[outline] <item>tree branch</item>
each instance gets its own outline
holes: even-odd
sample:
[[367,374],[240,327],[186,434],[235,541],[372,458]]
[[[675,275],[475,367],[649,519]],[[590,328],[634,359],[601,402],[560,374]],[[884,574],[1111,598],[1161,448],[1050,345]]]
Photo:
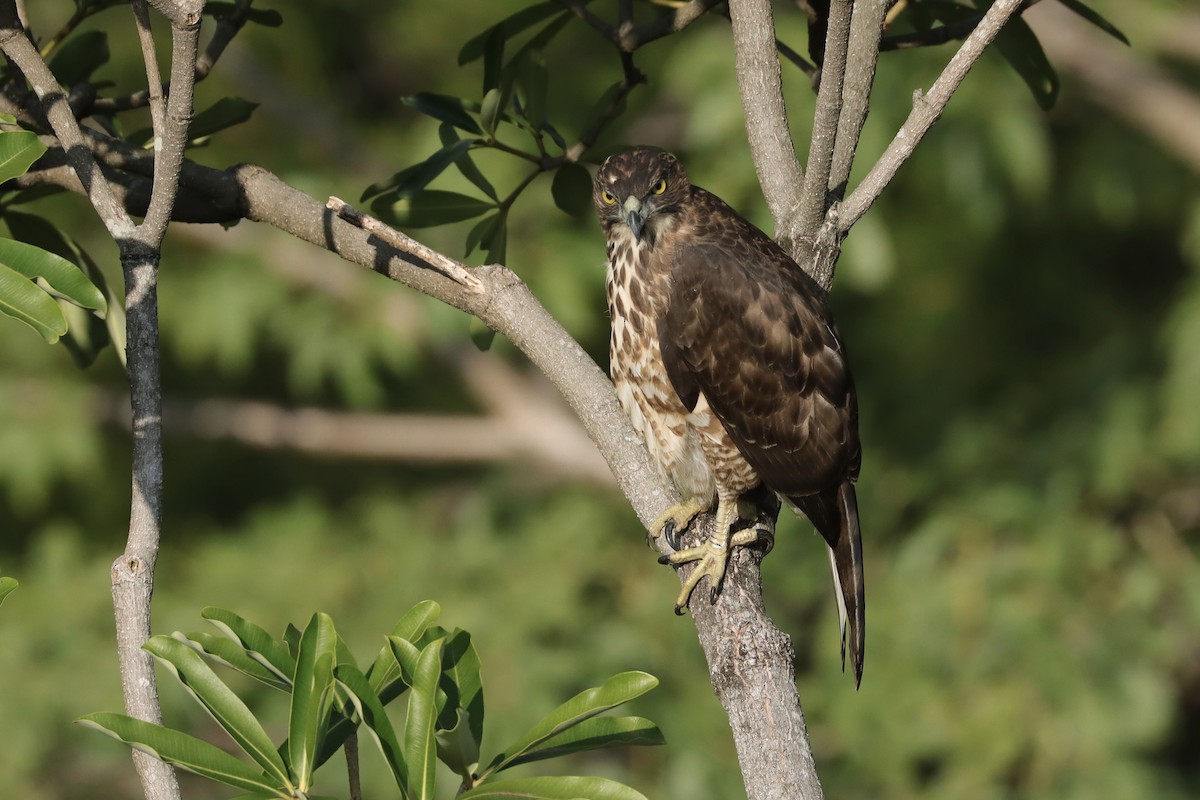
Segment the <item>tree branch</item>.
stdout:
[[797,157],[787,121],[779,62],[776,52],[773,19],[769,0],[730,0],[729,7],[733,29],[736,69],[750,147],[758,179],[776,227],[775,236],[787,250],[801,237],[803,231],[796,223],[796,211],[801,205],[804,174]]
[[1021,0],[996,0],[935,82],[928,93],[924,95],[918,89],[914,94],[914,107],[908,118],[884,153],[868,174],[837,211],[837,229],[843,235],[870,207],[894,177],[899,168],[911,155],[918,143],[940,116],[950,98],[987,47],[1010,17],[1019,11],[1022,5]]
[[825,218],[825,213],[830,203],[830,181],[835,147],[843,105],[842,94],[847,62],[847,53],[850,31],[852,0],[831,0],[824,55],[800,206],[795,224],[801,232],[792,249],[797,261],[810,272],[816,248],[816,236]]

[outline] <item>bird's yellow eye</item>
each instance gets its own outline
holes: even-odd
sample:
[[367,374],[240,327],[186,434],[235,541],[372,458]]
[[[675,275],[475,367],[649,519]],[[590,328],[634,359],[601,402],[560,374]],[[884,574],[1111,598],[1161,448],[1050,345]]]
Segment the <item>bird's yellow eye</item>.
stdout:
[[652,193],[656,195],[661,195],[666,191],[667,185],[665,178],[660,178],[653,188]]
[[601,198],[604,203],[608,205],[613,205],[616,203],[616,199],[614,195],[606,191],[601,193]]

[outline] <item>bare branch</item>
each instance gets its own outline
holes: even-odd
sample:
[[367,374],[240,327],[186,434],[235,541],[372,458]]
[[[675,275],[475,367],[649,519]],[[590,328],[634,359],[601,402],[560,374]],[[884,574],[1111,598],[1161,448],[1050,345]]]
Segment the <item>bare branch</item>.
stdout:
[[46,117],[65,152],[89,199],[111,235],[118,239],[128,236],[132,231],[134,225],[100,171],[91,150],[87,147],[77,121],[67,101],[67,96],[25,33],[12,0],[0,1],[0,49],[22,73],[41,102]]
[[852,167],[861,131],[869,111],[870,92],[874,82],[884,18],[888,5],[887,0],[859,0],[854,5],[848,42],[846,70],[842,94],[842,107],[829,182],[829,188],[837,200],[843,198]]
[[914,94],[914,107],[906,121],[874,167],[838,210],[838,230],[844,234],[870,207],[886,187],[932,125],[937,121],[949,100],[969,71],[1009,18],[1021,9],[1021,0],[996,0],[979,24],[963,44],[927,93],[923,95],[918,89]]
[[395,229],[385,225],[376,218],[365,213],[335,197],[330,197],[327,203],[328,207],[341,218],[353,225],[370,233],[395,248],[409,253],[443,272],[446,276],[473,292],[482,292],[482,285],[466,266],[431,249]]
[[799,264],[811,266],[816,244],[816,235],[822,224],[830,201],[829,192],[833,157],[842,109],[842,95],[846,66],[852,7],[852,0],[831,0],[824,55],[799,212],[795,224],[802,233],[794,248]]
[[776,236],[787,249],[803,233],[795,224],[795,211],[800,207],[802,186],[804,177],[787,123],[779,61],[776,53],[773,18],[769,0],[730,0],[729,6],[734,36],[736,68],[750,147],[758,179],[776,227]]

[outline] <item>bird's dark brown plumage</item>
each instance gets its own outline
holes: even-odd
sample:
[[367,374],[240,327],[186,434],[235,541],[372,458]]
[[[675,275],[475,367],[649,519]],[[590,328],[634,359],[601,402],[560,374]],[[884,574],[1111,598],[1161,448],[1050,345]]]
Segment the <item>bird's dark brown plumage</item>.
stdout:
[[660,467],[687,496],[723,504],[763,484],[807,515],[828,543],[842,617],[856,679],[861,680],[864,639],[864,598],[861,545],[854,485],[861,461],[855,389],[823,290],[772,240],[716,196],[691,184],[673,156],[646,147],[610,156],[596,176],[594,203],[608,242],[608,299],[612,322],[611,371],[621,401]]

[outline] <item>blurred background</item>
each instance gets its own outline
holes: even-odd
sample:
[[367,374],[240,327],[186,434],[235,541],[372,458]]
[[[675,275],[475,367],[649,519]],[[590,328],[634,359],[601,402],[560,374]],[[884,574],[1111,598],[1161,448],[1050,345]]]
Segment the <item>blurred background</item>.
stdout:
[[[1002,58],[986,55],[893,185],[847,240],[832,298],[860,388],[864,461],[859,487],[869,588],[868,653],[861,692],[839,669],[835,609],[823,549],[808,524],[788,519],[763,570],[768,608],[797,649],[800,693],[827,796],[894,798],[1188,798],[1200,795],[1200,9],[1186,0],[1090,1],[1132,40],[1128,48],[1046,1],[1027,15],[1063,81],[1057,107],[1044,113]],[[202,630],[201,607],[226,606],[276,632],[326,610],[364,662],[405,609],[427,597],[443,605],[442,622],[474,633],[489,702],[485,757],[568,696],[620,670],[646,669],[663,684],[628,710],[659,722],[668,746],[596,754],[561,768],[622,779],[652,798],[711,800],[744,796],[726,720],[713,694],[691,623],[670,613],[678,582],[643,543],[643,531],[569,411],[507,341],[477,352],[466,316],[275,231],[244,222],[234,227],[174,225],[168,236],[161,286],[166,448],[165,536],[154,603],[157,632]],[[109,563],[122,551],[130,502],[126,383],[111,348],[86,372],[21,324],[0,317],[0,572],[22,582],[0,610],[0,797],[140,797],[124,746],[70,724],[78,715],[121,707],[109,590]],[[199,108],[232,94],[261,104],[251,120],[190,155],[210,167],[255,161],[317,197],[346,197],[437,150],[437,125],[400,102],[421,89],[478,99],[481,65],[457,65],[460,44],[524,4],[519,0],[313,2],[280,4],[282,28],[247,27],[196,94]],[[745,142],[728,22],[715,16],[637,53],[649,80],[599,145],[650,143],[676,151],[692,177],[771,230]],[[512,209],[507,262],[603,366],[607,363],[602,237],[595,222],[555,210],[543,175]],[[621,76],[615,54],[590,29],[573,22],[548,49],[551,119],[572,140],[600,94]],[[861,177],[954,50],[949,46],[884,54],[855,175]],[[118,256],[82,199],[58,196],[38,205],[82,241],[119,287]],[[128,91],[145,81],[127,10],[115,8],[88,24],[108,31],[114,60],[97,75]],[[216,727],[169,681],[162,682],[166,721],[216,739]],[[802,73],[785,66],[789,107],[802,154],[814,98]],[[476,160],[503,193],[524,175],[514,159],[483,153]],[[423,242],[459,257],[468,223],[417,232]],[[777,3],[780,38],[805,51],[805,22],[791,3]],[[244,687],[283,738],[287,713],[267,691]],[[375,755],[363,746],[369,796],[391,796]],[[72,10],[62,2],[37,5],[47,36]],[[321,793],[345,795],[344,777],[331,765],[318,775]],[[185,779],[186,797],[224,797],[206,783]],[[471,193],[468,183],[447,174],[437,185]]]

